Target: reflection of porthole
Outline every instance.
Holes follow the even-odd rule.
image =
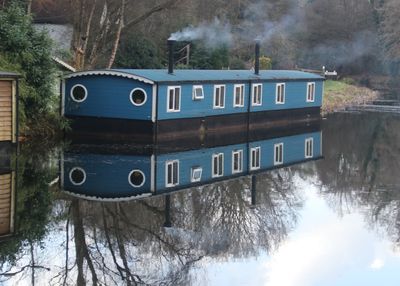
[[[83,169],[79,167],[76,167],[72,169],[71,170],[69,173],[69,178],[72,184],[78,186],[83,184],[86,180],[86,173]]]
[[[130,184],[131,185],[136,188],[143,186],[145,182],[145,176],[143,172],[139,170],[134,170],[129,173],[128,180]]]
[[[71,89],[71,94],[70,94],[72,99],[76,102],[83,102],[87,97],[87,90],[84,86],[80,84],[75,84]]]
[[[144,105],[147,99],[147,97],[146,93],[143,89],[139,88],[137,88],[133,90],[132,91],[130,94],[130,101],[136,106],[140,106]]]

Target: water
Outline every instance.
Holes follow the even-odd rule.
[[[155,155],[153,151],[141,153],[96,150],[88,155],[87,149],[78,151],[74,146],[22,146],[18,158],[10,157],[13,172],[1,167],[2,173],[16,179],[15,187],[3,181],[0,185],[16,191],[14,232],[0,241],[0,285],[91,285],[96,283],[102,285],[148,284],[155,285],[399,285],[400,279],[400,178],[399,174],[400,154],[400,117],[387,114],[343,114],[332,115],[322,123],[322,159],[317,144],[320,137],[314,137],[313,158],[304,159],[304,144],[297,148],[294,137],[304,139],[320,134],[318,130],[310,130],[278,140],[284,142],[285,167],[274,167],[272,159],[256,174],[247,171],[249,157],[243,155],[242,174],[220,178],[212,184],[195,183],[196,187],[182,189],[178,186],[167,189],[163,187],[168,179],[154,167],[154,183],[145,171],[146,182],[140,188],[126,188],[127,175],[116,179],[125,165],[140,167],[153,165],[152,158],[163,164],[174,158],[181,158],[180,167],[201,162],[204,157],[230,147],[218,147],[210,153],[206,151],[177,151],[174,156],[165,151]],[[83,177],[78,173],[73,175],[78,184],[70,184],[70,171],[78,165],[85,170],[85,183],[78,185]],[[206,180],[212,169],[202,168],[202,180]],[[233,149],[244,149],[246,154],[251,145],[240,144]],[[184,184],[185,173],[180,174],[179,183]],[[112,193],[118,193],[118,199],[112,203]],[[224,175],[230,171],[225,165]],[[60,191],[62,185],[68,192]],[[2,165],[8,164],[4,158]]]

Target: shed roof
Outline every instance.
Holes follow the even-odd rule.
[[[254,71],[248,70],[174,70],[174,74],[168,74],[167,69],[113,69],[109,70],[105,70],[89,71],[74,73],[66,76],[66,78],[87,75],[113,75],[137,79],[148,83],[161,82],[171,82],[218,81],[234,81],[263,80],[322,80],[325,78],[316,74],[293,70],[262,70],[259,75],[255,75]]]
[[[21,76],[17,73],[11,72],[0,71],[0,78],[17,78]]]

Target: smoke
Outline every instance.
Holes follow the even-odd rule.
[[[173,33],[168,40],[184,41],[202,40],[207,46],[212,48],[217,47],[222,45],[226,45],[230,46],[232,44],[233,40],[232,26],[227,22],[222,23],[219,19],[214,19],[214,22],[208,23],[204,22],[197,26],[189,26],[180,31]]]

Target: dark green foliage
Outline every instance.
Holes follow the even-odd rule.
[[[224,46],[217,48],[209,48],[205,46],[200,43],[193,43],[191,49],[190,64],[189,64],[191,68],[200,69],[221,69],[229,67],[229,52],[228,48]]]
[[[22,81],[20,94],[21,98],[22,108],[27,118],[31,120],[42,114],[48,112],[50,103],[55,95],[53,88],[54,80],[54,65],[51,58],[51,53],[52,43],[46,33],[36,31],[33,26],[31,17],[26,15],[24,9],[15,3],[10,5],[5,9],[0,11],[0,69],[18,72],[23,76]]]
[[[120,68],[137,68],[135,69],[161,68],[162,64],[159,55],[159,53],[156,47],[153,43],[143,36],[139,35],[132,35],[122,40],[119,47],[114,66]]]

